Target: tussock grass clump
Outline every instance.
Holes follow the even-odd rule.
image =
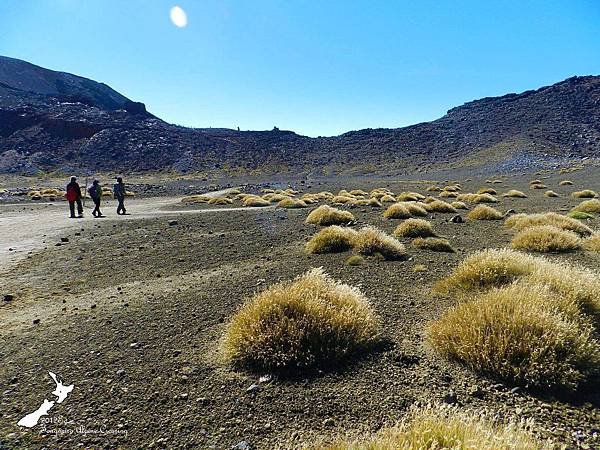
[[[489,187],[485,187],[480,189],[477,191],[477,194],[484,194],[497,195],[497,191],[494,189]]]
[[[530,189],[535,190],[547,189],[547,185],[540,183],[538,184],[534,184],[530,185]]]
[[[466,204],[464,202],[460,201],[455,201],[451,202],[451,204],[455,209],[459,210],[467,210],[468,208]]]
[[[350,191],[350,194],[354,196],[367,196],[370,194],[360,189],[355,189]]]
[[[182,198],[181,202],[184,203],[192,204],[197,203],[208,203],[211,198],[210,196],[199,194],[197,195],[193,195],[187,196]]]
[[[283,200],[291,198],[290,197],[290,196],[282,194],[276,193],[270,193],[263,195],[261,198],[271,203],[277,203]]]
[[[448,185],[443,188],[443,191],[450,192],[457,192],[461,191],[461,187],[458,185]]]
[[[529,227],[547,225],[553,226],[562,230],[571,231],[581,236],[588,236],[592,234],[592,230],[587,226],[581,222],[575,219],[552,212],[547,213],[533,214],[516,214],[506,219],[505,226],[516,231],[521,231]]]
[[[353,205],[356,206],[365,206],[378,207],[382,207],[382,204],[376,199],[378,198],[367,198],[369,199],[364,198],[366,199],[359,199],[355,201],[354,201]]]
[[[221,351],[226,360],[238,366],[265,371],[282,371],[328,365],[341,361],[356,351],[365,349],[375,343],[379,336],[377,319],[373,309],[364,295],[356,288],[333,280],[320,269],[313,269],[291,282],[285,282],[274,285],[245,302],[227,325],[221,344]]]
[[[503,214],[499,211],[489,206],[485,205],[478,205],[471,211],[467,215],[468,218],[472,220],[503,220]]]
[[[403,237],[431,237],[435,236],[435,234],[431,223],[428,220],[411,218],[406,220],[399,224],[393,232],[394,236]]]
[[[559,182],[559,185],[562,186],[568,186],[573,185],[573,182],[569,180],[563,180]]]
[[[389,219],[405,219],[411,217],[411,213],[402,203],[396,203],[389,206],[383,213],[383,217]]]
[[[422,408],[412,408],[408,416],[403,421],[392,427],[383,428],[368,439],[349,442],[340,441],[329,445],[314,447],[314,450],[477,450],[552,450],[551,443],[537,440],[521,425],[514,422],[503,423],[495,422],[477,413],[460,411],[453,407],[435,405]]]
[[[600,233],[594,233],[594,234],[584,241],[584,246],[585,250],[586,250],[594,252],[600,252]]]
[[[538,179],[536,179],[531,181],[530,180],[529,185],[543,184],[542,183],[542,181]]]
[[[573,198],[594,198],[598,197],[598,195],[595,191],[587,189],[585,189],[585,190],[573,192],[572,195]]]
[[[595,216],[591,214],[586,212],[576,211],[572,211],[568,213],[567,212],[567,216],[573,219],[582,220],[586,220],[595,218],[593,217]]]
[[[360,229],[354,241],[355,245],[354,248],[359,253],[367,256],[376,255],[380,255],[387,260],[401,260],[407,257],[406,251],[404,245],[393,237],[374,227],[368,226]]]
[[[528,196],[524,193],[522,191],[516,190],[512,189],[514,190],[510,190],[503,194],[503,197],[514,198],[527,198]]]
[[[488,193],[477,194],[471,193],[465,193],[457,196],[455,200],[460,201],[474,203],[496,203],[499,201],[494,196]]]
[[[388,194],[381,196],[378,200],[382,203],[395,203],[396,201],[395,197],[389,194]]]
[[[440,200],[436,200],[426,204],[425,209],[430,212],[447,213],[456,213],[457,211],[452,205],[444,201]]]
[[[356,200],[354,197],[344,196],[337,195],[331,199],[332,203],[337,204],[347,204],[347,203],[351,204]]]
[[[324,226],[346,224],[356,221],[353,215],[351,212],[342,210],[325,205],[321,205],[309,213],[304,223]]]
[[[398,203],[405,207],[409,212],[411,216],[420,217],[424,217],[428,214],[426,209],[422,206],[418,204],[409,202]]]
[[[228,205],[233,203],[233,200],[229,198],[225,197],[214,197],[209,199],[207,203],[211,205]]]
[[[412,241],[412,245],[418,248],[430,250],[438,252],[445,252],[454,253],[455,251],[448,240],[444,238],[433,237],[429,237],[425,238],[418,237]]]
[[[547,197],[560,197],[560,195],[554,191],[550,190],[549,190],[544,193],[544,195]]]
[[[304,201],[296,199],[290,198],[286,198],[282,200],[277,204],[277,208],[295,209],[308,207],[307,206],[307,205]]]
[[[248,207],[263,207],[270,206],[270,202],[260,197],[256,196],[247,196],[243,201],[243,206]]]
[[[423,195],[417,192],[403,192],[399,194],[398,194],[396,198],[398,202],[407,201],[420,201],[425,199],[426,197]]]
[[[466,365],[475,371],[520,384],[527,384],[540,388],[559,388],[574,389],[600,368],[600,346],[593,336],[593,329],[585,320],[570,299],[558,297],[546,286],[517,283],[498,289],[493,289],[471,300],[459,304],[429,326],[427,335],[430,343],[441,354]]]
[[[532,256],[506,249],[499,250],[483,250],[469,256],[448,276],[437,282],[433,289],[434,293],[442,295],[462,295],[505,285],[511,283],[519,278],[532,273],[538,260]]]
[[[511,241],[511,246],[516,249],[544,253],[553,252],[555,253],[575,251],[581,248],[581,240],[575,233],[568,231],[549,225],[528,227],[517,233]]]
[[[336,225],[332,225],[317,232],[308,242],[305,247],[306,252],[310,254],[317,254],[343,252],[352,248],[355,244],[358,234],[354,229],[343,227]]]
[[[586,200],[582,201],[579,205],[575,206],[572,210],[573,211],[588,213],[600,213],[600,200],[596,199],[592,199],[590,200]]]
[[[356,266],[361,265],[363,264],[365,260],[362,256],[358,255],[353,255],[346,259],[346,264],[352,266]]]
[[[434,185],[431,185],[426,188],[427,193],[428,192],[438,192],[442,191],[442,188],[439,187]]]
[[[448,191],[444,190],[439,193],[439,197],[442,198],[455,198],[459,196],[458,192],[454,191]]]

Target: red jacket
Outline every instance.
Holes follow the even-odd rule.
[[[81,191],[79,186],[78,183],[74,182],[70,182],[67,186],[66,191],[66,199],[69,201],[75,201],[81,198]]]

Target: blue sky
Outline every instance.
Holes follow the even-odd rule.
[[[66,71],[104,82],[133,100],[145,102],[149,110],[167,121],[189,126],[270,129],[274,126],[312,136],[338,134],[350,130],[371,127],[397,127],[438,118],[449,108],[477,98],[536,88],[575,75],[600,74],[600,0],[537,0],[376,1],[226,0],[0,0],[0,53],[52,69]],[[178,4],[188,13],[188,26],[177,29],[169,20],[169,9]]]

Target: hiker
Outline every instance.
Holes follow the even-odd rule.
[[[100,210],[100,206],[102,195],[102,188],[98,180],[94,180],[92,186],[87,190],[90,196],[94,203],[95,207],[92,212],[93,217],[104,217]]]
[[[125,186],[121,177],[117,177],[117,183],[113,185],[113,190],[114,198],[118,200],[117,215],[126,215],[126,210],[124,204],[124,200],[126,191]]]
[[[83,217],[83,210],[81,190],[79,185],[76,180],[78,179],[73,176],[70,181],[66,188],[66,198],[69,203],[70,213],[70,218],[76,218],[75,213],[75,203],[77,203],[78,217],[81,218]]]

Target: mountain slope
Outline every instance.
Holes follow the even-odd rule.
[[[147,113],[143,104],[133,102],[105,85],[73,75],[50,71],[22,61],[0,57],[0,172],[77,171],[84,169],[94,171],[227,171],[231,173],[262,173],[285,172],[320,174],[341,173],[372,173],[391,174],[458,165],[488,165],[506,169],[539,163],[544,159],[600,156],[600,77],[591,76],[570,78],[554,85],[527,92],[477,100],[452,109],[443,117],[434,121],[396,129],[365,129],[327,138],[309,138],[287,131],[238,131],[223,129],[191,129],[168,124]]]

